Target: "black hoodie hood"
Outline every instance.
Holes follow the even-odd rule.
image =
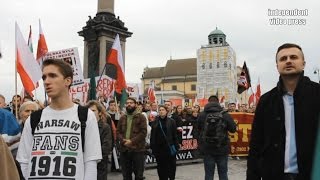
[[[206,104],[204,108],[204,111],[207,112],[220,112],[224,109],[220,106],[220,104],[215,102],[211,102],[207,104]]]

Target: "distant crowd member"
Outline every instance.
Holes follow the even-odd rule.
[[[39,109],[39,108],[38,104],[32,101],[27,101],[21,104],[23,105],[20,106],[19,113],[19,120],[18,120],[22,130],[23,130],[23,129],[25,122],[32,112],[33,112]]]
[[[19,110],[22,100],[20,95],[15,95],[12,97],[11,106],[11,112],[17,117]]]
[[[119,111],[118,113],[117,108],[115,100],[110,100],[108,106],[109,104],[108,111],[108,112],[111,117],[111,118],[113,121],[116,127],[117,127],[117,126],[119,119]]]
[[[116,146],[117,142],[116,139],[116,135],[117,125],[119,121],[120,115],[120,114],[117,110],[118,107],[117,106],[115,100],[110,100],[108,104],[108,113],[111,117],[112,122],[111,127],[113,134],[112,138],[113,138],[112,144]],[[118,160],[118,157],[114,157],[114,155],[112,152],[111,161],[111,172],[118,171],[120,170],[116,168],[115,163],[115,159],[117,158]]]
[[[182,144],[182,130],[183,132],[182,125],[183,125],[182,122],[182,117],[173,112],[172,106],[172,102],[170,101],[165,101],[164,105],[167,107],[167,111],[168,111],[167,113],[168,117],[172,118],[175,121],[177,129],[178,140],[179,144]]]
[[[123,180],[131,180],[133,172],[136,180],[143,180],[144,165],[145,141],[147,130],[146,119],[144,115],[136,111],[136,99],[129,97],[126,102],[126,113],[120,119],[117,128],[117,138],[120,142],[120,159],[122,170]]]
[[[236,130],[236,125],[231,116],[227,112],[223,111],[223,109],[220,105],[218,97],[213,95],[209,97],[208,102],[205,106],[204,111],[200,113],[198,120],[198,131],[200,132],[199,139],[200,151],[204,156],[205,180],[212,180],[214,176],[215,168],[217,164],[218,174],[220,180],[227,180],[228,178],[227,171],[228,173],[228,158],[230,146],[230,140],[228,134],[228,132],[234,133]]]
[[[93,111],[97,119],[98,123],[100,138],[101,147],[102,155],[102,160],[98,163],[97,168],[97,180],[107,180],[108,164],[108,155],[110,154],[112,146],[112,134],[111,129],[108,123],[107,122],[107,116],[105,108],[100,102],[93,100],[92,100],[87,103],[87,107]]]
[[[17,160],[20,164],[25,179],[62,179],[97,180],[97,164],[101,157],[101,148],[98,125],[95,115],[92,111],[73,103],[69,94],[69,89],[72,83],[73,77],[72,69],[70,65],[60,60],[48,59],[43,62],[42,75],[45,90],[51,101],[50,105],[41,111],[36,111],[26,120],[17,155]]]
[[[0,94],[0,108],[5,108],[6,106],[5,97],[4,96]]]
[[[159,104],[159,116],[156,117],[155,121],[152,122],[151,138],[150,143],[152,151],[156,159],[157,165],[157,169],[159,180],[169,180],[167,179],[173,180],[175,179],[176,167],[176,154],[179,149],[175,120],[169,117],[168,116],[168,107]],[[170,148],[173,148],[177,151],[171,152]]]
[[[9,148],[12,152],[16,152],[17,149],[19,144],[21,134],[20,131],[20,127],[15,117],[11,112],[4,109],[0,109],[0,134],[3,138],[4,140],[7,144]]]
[[[158,106],[157,102],[152,102],[151,105],[151,111],[153,111],[157,112],[158,110]]]
[[[315,145],[318,129],[320,106],[320,84],[311,81],[308,77],[304,76],[304,69],[306,63],[302,49],[299,45],[287,43],[280,46],[276,53],[276,66],[280,76],[276,87],[261,96],[255,114],[252,127],[250,146],[247,168],[247,180],[270,179],[297,180],[310,180],[315,150]]]
[[[236,108],[236,104],[234,103],[229,103],[228,106],[228,112],[237,112],[238,110]]]

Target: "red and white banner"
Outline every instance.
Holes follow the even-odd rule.
[[[85,105],[88,99],[88,97],[90,86],[90,78],[86,78],[88,79],[84,79],[84,83],[83,84],[71,86],[70,90],[69,91],[70,94],[72,99],[79,99],[81,105]]]
[[[103,75],[100,80],[100,76],[95,77],[95,81],[97,86],[96,91],[96,95],[103,95],[103,97],[108,98],[114,95],[114,82],[116,81],[106,75]]]
[[[74,47],[75,48],[63,49],[61,50],[48,52],[43,59],[59,59],[64,61],[71,65],[73,70],[73,81],[72,85],[75,85],[82,84],[84,79],[81,65],[80,60],[79,54],[78,52],[78,48]]]

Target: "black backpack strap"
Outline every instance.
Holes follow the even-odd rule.
[[[33,136],[35,131],[35,130],[37,126],[40,121],[43,109],[39,109],[41,110],[38,110],[34,112],[30,115],[30,122],[32,133]]]
[[[84,107],[79,105],[78,108],[78,115],[81,126],[81,132],[82,148],[82,149],[84,153],[85,138],[85,134],[86,124],[88,113],[88,108]]]

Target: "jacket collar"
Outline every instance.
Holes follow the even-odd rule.
[[[303,87],[304,82],[310,78],[304,76],[304,72],[303,70],[299,77],[298,83],[294,91],[294,94],[299,93]],[[279,76],[279,80],[277,84],[277,89],[281,96],[282,96],[287,93],[287,91],[284,86],[283,84],[283,80],[282,80],[281,76]]]

